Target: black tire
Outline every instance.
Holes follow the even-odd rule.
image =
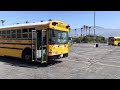
[[[63,55],[65,56],[63,57],[68,57],[68,53],[67,53]]]
[[[120,46],[120,43],[118,43],[118,46]]]
[[[48,64],[54,64],[55,62],[55,56],[48,56]]]
[[[23,51],[22,56],[22,61],[29,63],[32,62],[32,50],[31,49],[27,49]]]

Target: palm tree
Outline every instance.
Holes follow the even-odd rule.
[[[25,23],[29,23],[29,21],[25,21]]]
[[[52,19],[47,20],[50,21],[52,21]]]
[[[90,36],[90,31],[91,27],[89,27],[89,34]]]
[[[21,23],[17,23],[15,24],[19,24]]]
[[[82,38],[82,33],[83,27],[81,29],[81,36]]]
[[[83,31],[83,35],[84,37],[84,32],[86,28],[86,27],[87,26],[83,25],[84,30]]]
[[[43,22],[43,20],[39,21],[42,22]]]
[[[75,30],[75,39],[76,37],[76,28]]]
[[[4,26],[4,24],[5,20],[1,20],[2,26]]]
[[[87,32],[88,26],[86,26],[86,35],[87,37]]]

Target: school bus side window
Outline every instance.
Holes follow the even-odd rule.
[[[6,31],[2,31],[2,38],[5,39],[6,37]]]
[[[23,29],[23,38],[28,38],[28,29]]]
[[[10,35],[10,30],[7,30],[7,38],[11,38]]]
[[[29,28],[29,38],[32,38],[32,30],[35,30],[35,28]]]
[[[17,32],[17,38],[21,38],[21,29],[18,29]]]
[[[1,38],[1,30],[0,32],[0,40]]]
[[[16,38],[16,30],[12,30],[11,32],[11,36],[12,38]]]

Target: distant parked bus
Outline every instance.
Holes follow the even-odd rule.
[[[112,36],[114,37],[109,37],[108,40],[108,45],[111,45],[120,46],[120,37],[118,37]]]
[[[38,61],[36,62],[46,63],[54,60],[58,58],[68,57],[68,37],[69,25],[68,25],[63,22],[55,20],[50,20],[52,21],[40,22],[33,23],[21,24],[6,26],[4,26],[0,27],[0,55],[3,56],[10,56],[14,57],[23,58],[20,60],[27,61]]]

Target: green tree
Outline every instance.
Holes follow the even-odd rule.
[[[1,20],[2,26],[4,26],[5,20]]]
[[[25,23],[29,23],[29,21],[25,21]]]
[[[47,20],[50,21],[52,21],[52,19]]]
[[[101,36],[96,36],[96,42],[101,42],[99,43],[105,42],[105,37]]]
[[[87,35],[83,37],[80,37],[74,38],[74,42],[80,43],[81,42],[87,43],[90,42],[92,42],[90,43],[94,42],[94,35]],[[105,43],[106,41],[105,37],[101,36],[96,36],[96,42],[101,43]]]

